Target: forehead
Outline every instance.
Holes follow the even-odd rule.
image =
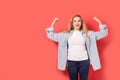
[[[79,17],[74,17],[73,21],[74,20],[81,20],[81,18]]]

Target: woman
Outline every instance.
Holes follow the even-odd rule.
[[[101,21],[96,17],[93,18],[94,20],[98,22],[100,31],[94,32],[96,31],[87,30],[87,29],[86,25],[84,21],[80,15],[77,15],[73,16],[71,21],[70,26],[67,32],[64,32],[54,33],[54,26],[55,24],[58,20],[56,17],[51,25],[51,27],[47,28],[46,31],[48,38],[57,42],[58,42],[58,69],[61,70],[65,70],[67,64],[68,68],[68,72],[70,80],[78,80],[78,71],[80,74],[80,80],[87,80],[88,76],[89,68],[90,63],[95,71],[101,68],[100,60],[99,59],[98,52],[96,44],[96,40],[98,40],[104,37],[108,34],[108,30],[107,25],[101,23]]]

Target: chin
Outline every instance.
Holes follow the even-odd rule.
[[[75,28],[78,29],[80,29],[80,27]]]

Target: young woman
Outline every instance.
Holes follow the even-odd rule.
[[[101,21],[96,17],[93,18],[94,20],[98,22],[100,31],[95,32],[95,31],[88,30],[84,21],[80,15],[75,15],[74,17],[73,15],[71,22],[70,21],[70,26],[67,32],[64,32],[54,33],[54,25],[58,20],[58,18],[55,18],[50,27],[46,29],[46,31],[48,38],[54,41],[58,42],[58,69],[61,70],[65,70],[66,68],[66,64],[68,67],[68,72],[70,80],[78,80],[78,71],[80,74],[80,80],[87,80],[88,76],[89,68],[90,63],[95,71],[101,68],[101,66],[100,62],[97,48],[96,44],[96,40],[98,40],[104,37],[108,34],[108,29],[107,25],[101,23]]]

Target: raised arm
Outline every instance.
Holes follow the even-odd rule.
[[[96,17],[94,17],[93,20],[96,20],[94,21],[98,22],[100,31],[94,32],[94,34],[97,40],[101,39],[108,35],[108,28],[106,24],[102,24],[102,22]]]
[[[59,42],[59,40],[61,35],[60,31],[59,33],[54,33],[54,28],[55,24],[58,20],[58,18],[55,18],[52,23],[50,27],[46,28],[47,37],[52,40],[58,42]]]

